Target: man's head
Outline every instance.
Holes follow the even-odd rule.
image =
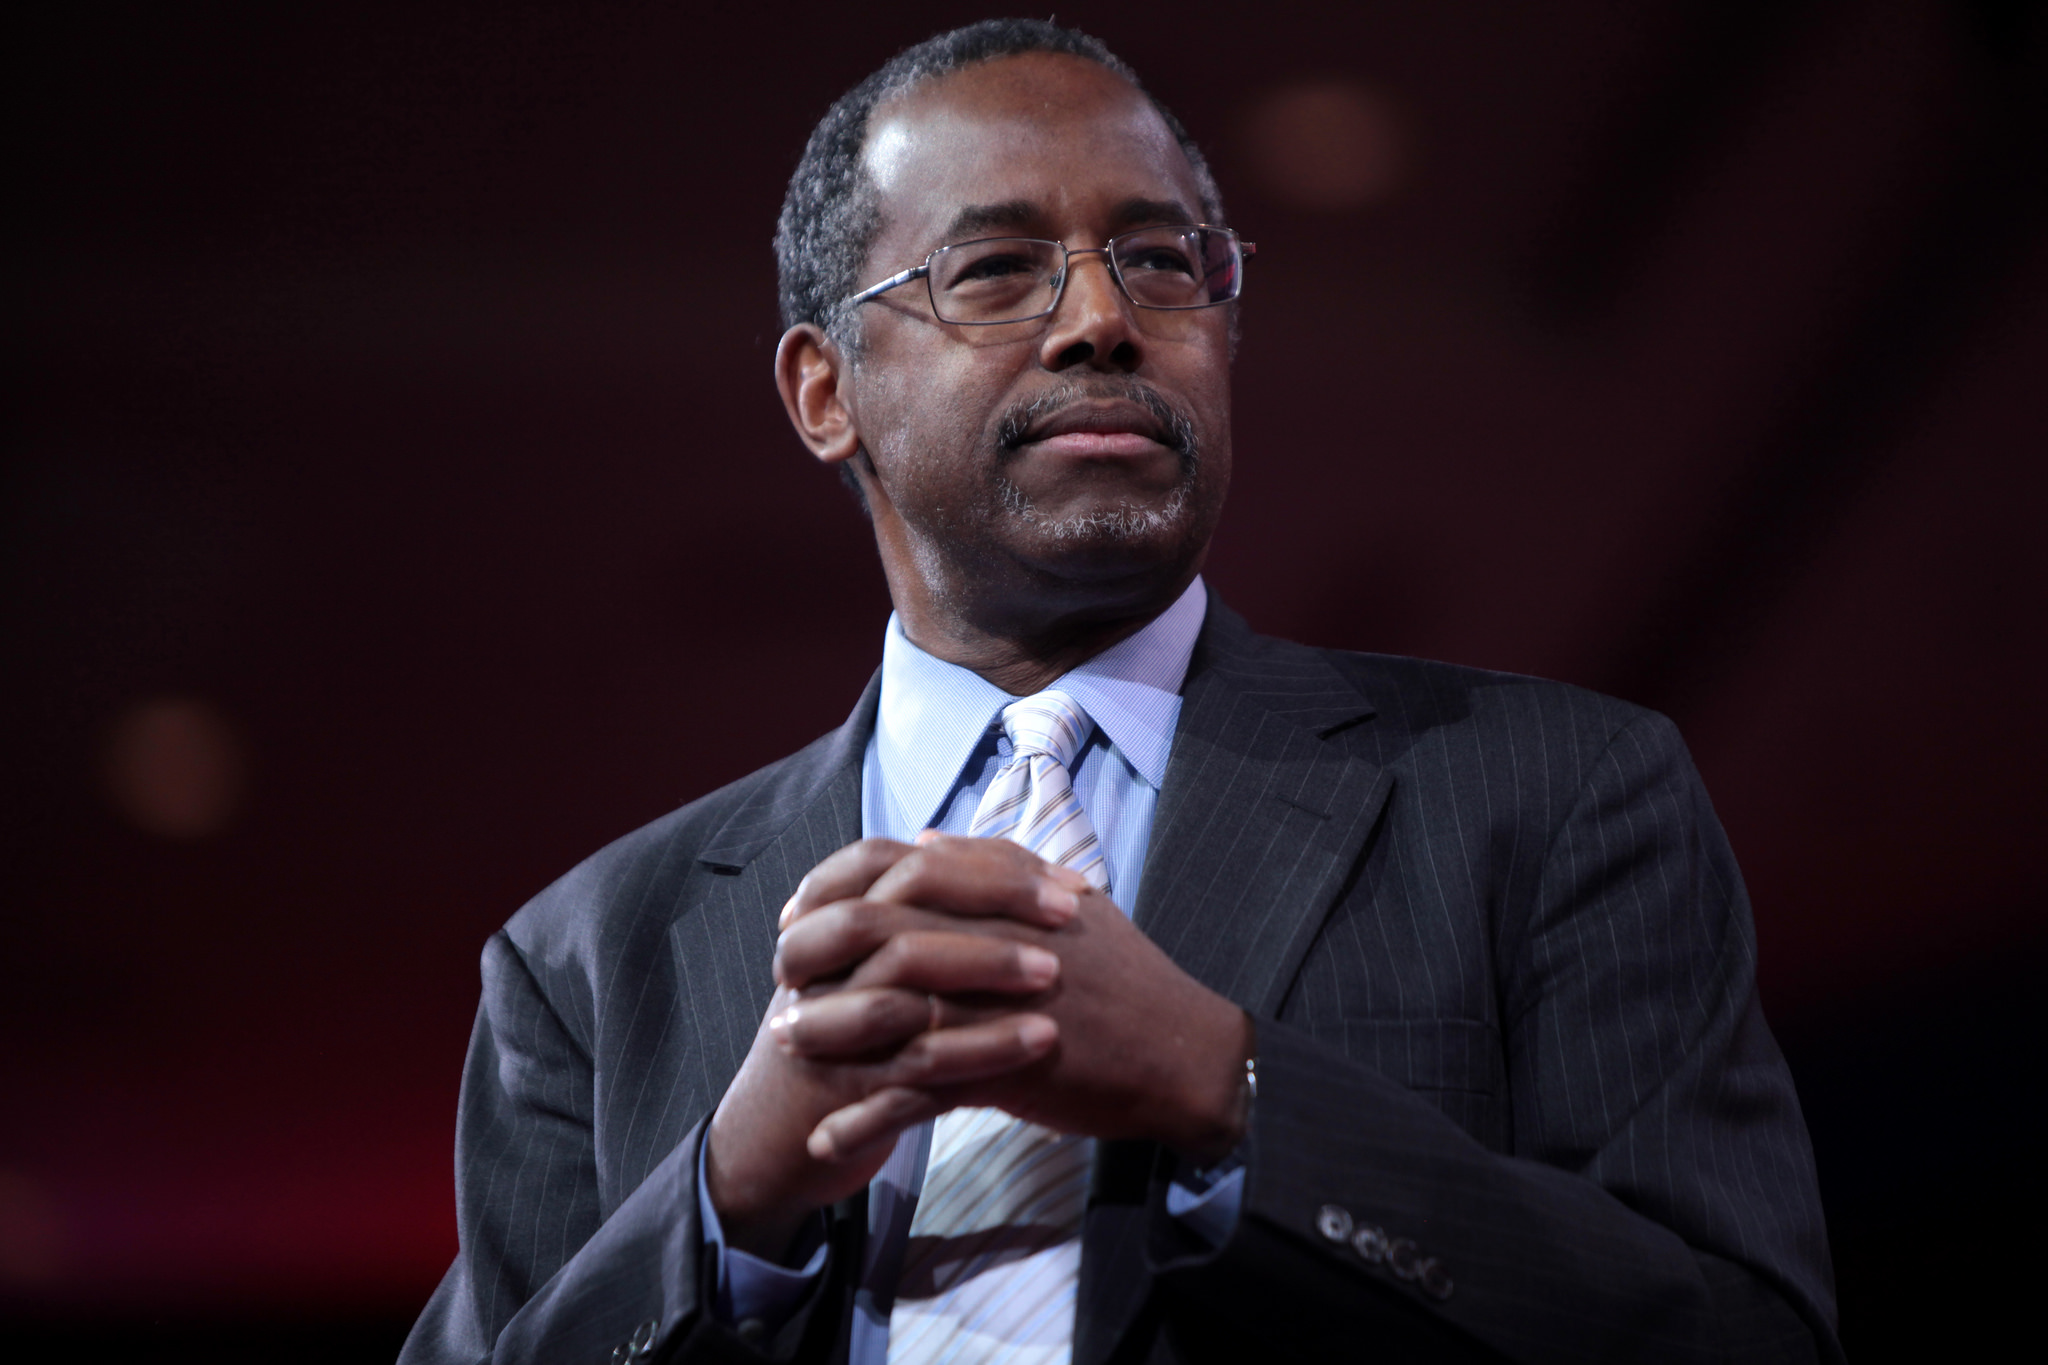
[[[1001,19],[984,21],[939,34],[897,54],[834,103],[814,129],[788,186],[775,237],[783,327],[818,324],[845,347],[858,335],[860,313],[837,306],[868,281],[860,274],[880,224],[875,186],[862,160],[875,107],[918,86],[974,64],[1027,53],[1063,54],[1090,60],[1112,71],[1142,92],[1137,74],[1094,37],[1041,20]],[[1152,106],[1177,139],[1198,181],[1204,223],[1225,222],[1220,194],[1204,156],[1171,111],[1154,100]]]
[[[986,634],[1055,630],[1063,622],[1155,610],[1198,570],[1227,486],[1230,458],[1228,373],[1235,304],[1175,311],[1140,306],[1117,280],[1101,248],[1122,233],[1221,218],[1213,181],[1179,127],[1098,42],[1047,24],[1005,21],[963,29],[907,51],[840,101],[819,127],[792,182],[777,239],[787,331],[777,357],[777,378],[794,424],[818,458],[850,468],[872,517],[892,593],[916,639],[967,624]],[[939,249],[994,236],[1058,242],[1070,251],[1049,316],[977,326],[935,307],[934,281],[915,279],[853,307],[845,301],[875,283],[921,266]],[[1122,262],[1126,285],[1139,263]],[[1016,269],[1007,255],[989,268]]]

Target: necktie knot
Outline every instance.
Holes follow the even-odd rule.
[[[1005,706],[1001,719],[1013,746],[1009,761],[994,777],[984,792],[969,832],[974,837],[1010,839],[1049,862],[1075,868],[1099,888],[1107,890],[1109,872],[1094,828],[1073,789],[1071,767],[1093,725],[1085,711],[1066,693],[1048,689]]]
[[[1019,760],[1042,753],[1070,770],[1093,725],[1085,710],[1070,696],[1056,689],[1049,689],[1011,703],[1002,710],[1002,724],[1014,748],[1013,759]]]

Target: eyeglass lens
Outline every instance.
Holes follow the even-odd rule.
[[[1067,256],[1061,244],[1033,239],[1005,238],[970,242],[940,249],[930,260],[930,287],[935,310],[942,321],[980,324],[1031,319],[1051,311],[1059,294]],[[1109,244],[1116,275],[1134,304],[1153,309],[1191,309],[1227,302],[1238,295],[1241,273],[1240,256],[1232,233],[1189,225],[1144,229],[1114,238]]]

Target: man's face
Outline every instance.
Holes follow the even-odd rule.
[[[1230,304],[1185,313],[1138,309],[1118,290],[1100,254],[1073,258],[1065,291],[1052,317],[1021,323],[969,327],[938,322],[922,280],[862,305],[862,346],[840,389],[873,467],[867,493],[885,558],[902,558],[934,593],[1054,589],[1114,601],[1121,585],[1188,577],[1198,567],[1228,487]],[[993,236],[1040,237],[1084,249],[1144,225],[1202,221],[1200,193],[1185,155],[1147,100],[1107,69],[1081,58],[1033,54],[975,65],[879,107],[871,121],[864,160],[879,194],[881,224],[861,285],[919,264],[936,247]]]

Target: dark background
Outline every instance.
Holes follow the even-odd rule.
[[[901,45],[992,9],[962,4],[69,9],[13,36],[8,455],[0,517],[0,847],[0,1338],[54,1357],[386,1359],[452,1254],[451,1128],[482,940],[531,894],[596,846],[834,726],[877,661],[888,601],[856,508],[789,434],[768,378],[776,324],[769,236],[785,176],[824,105]],[[1412,653],[1569,679],[1669,711],[1692,743],[1752,885],[1766,1002],[1805,1096],[1838,1256],[1845,1341],[1861,1360],[1967,1341],[2040,1286],[2044,1068],[2041,657],[2048,311],[2041,7],[1951,0],[1417,3],[1059,7],[1134,63],[1212,152],[1237,225],[1256,241],[1237,379],[1237,488],[1209,577],[1259,628],[1322,644]]]

